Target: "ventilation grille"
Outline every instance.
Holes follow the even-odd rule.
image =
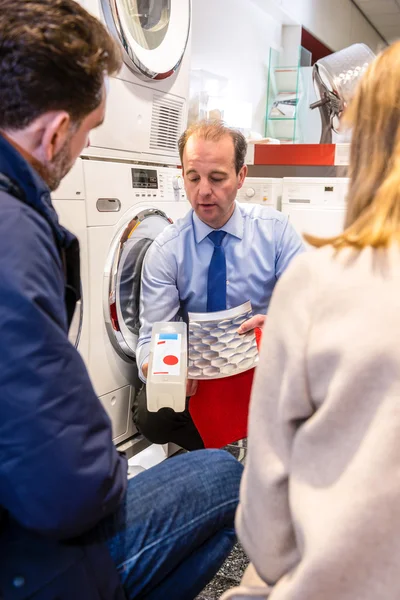
[[[152,112],[150,139],[150,148],[154,150],[161,150],[177,154],[178,150],[178,141],[179,137],[182,132],[182,128],[184,101],[170,96],[158,94],[154,94]]]

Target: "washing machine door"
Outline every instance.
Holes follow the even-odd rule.
[[[128,215],[125,223],[118,232],[113,241],[105,269],[104,304],[104,313],[106,325],[111,341],[120,356],[127,360],[135,359],[136,347],[140,328],[139,315],[142,265],[146,252],[153,241],[172,221],[163,211],[153,208],[146,208],[139,212],[135,209]]]
[[[186,48],[190,27],[191,4],[190,0],[101,0],[105,20],[110,30],[122,47],[124,60],[128,67],[144,79],[156,80],[168,78],[178,69]]]

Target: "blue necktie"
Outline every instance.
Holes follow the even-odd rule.
[[[225,253],[221,244],[227,232],[219,230],[211,232],[207,237],[214,243],[214,251],[210,263],[208,273],[207,302],[207,312],[212,312],[226,309],[226,266]]]

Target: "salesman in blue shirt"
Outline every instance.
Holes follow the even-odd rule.
[[[153,322],[187,319],[188,312],[209,312],[231,308],[251,300],[254,316],[241,326],[241,333],[263,325],[272,293],[278,279],[295,256],[305,250],[302,241],[283,214],[269,207],[236,203],[237,190],[242,187],[247,173],[245,162],[247,145],[243,134],[218,122],[200,122],[187,129],[178,141],[186,193],[193,209],[183,218],[169,226],[157,237],[146,255],[143,266],[140,315],[141,326],[137,354],[139,373],[144,383],[147,377],[149,346]],[[183,413],[176,413],[166,408],[156,413],[147,412],[145,389],[136,399],[134,418],[139,430],[154,443],[174,442],[188,449],[203,448],[203,442],[187,410]],[[186,395],[191,396],[196,392],[196,381],[189,381]]]

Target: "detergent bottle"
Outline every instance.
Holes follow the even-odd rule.
[[[149,365],[147,381],[147,407],[150,412],[156,412],[164,407],[168,407],[177,412],[183,412],[185,408],[187,372],[187,325],[183,322],[159,322],[153,324],[149,360]]]

